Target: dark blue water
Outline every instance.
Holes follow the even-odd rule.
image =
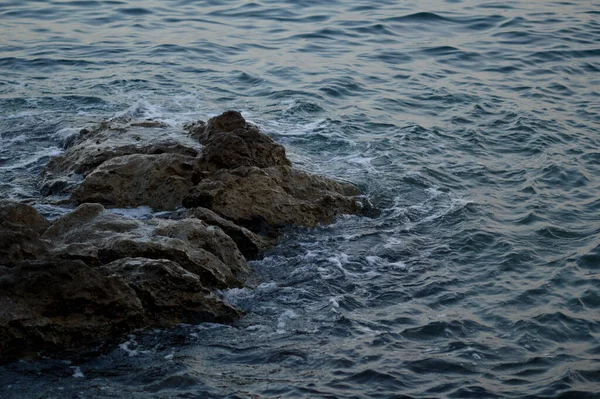
[[[88,124],[119,115],[156,118],[176,126],[235,108],[285,146],[297,167],[356,182],[382,212],[375,218],[343,217],[333,225],[310,231],[292,231],[264,260],[253,263],[259,285],[223,293],[249,314],[233,326],[209,324],[134,334],[106,353],[86,358],[24,361],[0,367],[1,398],[600,398],[600,3],[591,1],[341,1],[134,0],[124,1],[76,0],[2,0],[0,10],[0,195],[43,204],[36,187],[41,166],[60,149],[61,138]]]

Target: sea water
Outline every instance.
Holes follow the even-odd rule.
[[[237,0],[1,0],[0,9],[0,197],[34,203],[50,218],[66,211],[45,203],[38,192],[39,172],[50,157],[62,152],[61,141],[81,128],[120,115],[161,120],[175,127],[234,108],[284,146],[296,167],[356,183],[379,211],[369,217],[341,216],[333,225],[287,231],[281,243],[253,264],[256,285],[221,293],[247,314],[234,325],[209,324],[183,325],[173,329],[136,332],[94,355],[70,358],[27,359],[0,367],[0,398],[600,398],[600,3],[591,1],[517,1],[436,0],[420,1],[294,0],[245,2]],[[134,217],[150,218],[152,209],[115,210]]]

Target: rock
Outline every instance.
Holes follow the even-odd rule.
[[[48,227],[49,223],[35,208],[27,205],[9,201],[0,201],[0,265],[11,266],[20,261],[27,260],[32,260],[45,258],[49,253],[51,246],[47,241],[41,239],[40,234]]]
[[[129,331],[144,324],[144,311],[142,305],[135,292],[119,277],[105,276],[80,261],[60,260],[24,261],[12,268],[0,267],[0,358],[10,357],[20,351],[54,350],[59,349],[77,349],[99,340]]]
[[[235,243],[240,251],[246,259],[257,259],[269,247],[275,244],[277,240],[269,239],[266,237],[257,235],[249,230],[223,218],[214,212],[206,208],[199,207],[188,209],[183,212],[183,217],[200,219],[209,225],[216,226],[223,230]]]
[[[181,205],[181,201],[187,194],[192,186],[191,177],[195,162],[195,158],[176,154],[160,154],[156,155],[135,154],[113,158],[105,162],[85,178],[84,182],[71,194],[71,199],[77,203],[94,202],[116,207],[135,207],[146,204],[156,211],[172,210]]]
[[[246,122],[238,111],[228,111],[218,116],[210,119],[202,133],[198,133],[200,141],[204,145],[195,175],[201,176],[203,171],[225,168],[231,169],[242,166],[268,167],[282,165],[292,165],[286,156],[284,147],[276,143],[268,136],[260,132],[257,127]],[[201,128],[197,126],[196,131]]]
[[[16,227],[4,224],[0,224],[0,265],[11,266],[20,261],[27,260],[33,260],[46,258],[49,254],[52,246],[46,240],[41,240],[39,234],[30,229]]]
[[[95,245],[88,243],[74,243],[56,247],[51,251],[50,257],[72,260],[82,260],[87,266],[96,267],[100,265],[100,262],[98,253],[98,249]]]
[[[123,258],[101,267],[99,271],[107,276],[117,276],[121,278],[135,291],[141,302],[152,325],[167,326],[182,322],[189,323],[195,323],[203,321],[216,321],[223,322],[230,321],[239,316],[240,312],[235,309],[202,285],[198,276],[185,270],[176,263],[168,260],[139,258]]]
[[[273,236],[277,235],[281,227],[290,226],[314,227],[320,223],[331,222],[337,215],[345,213],[352,214],[360,213],[363,207],[356,188],[352,185],[340,183],[324,177],[312,175],[283,166],[269,168],[243,167],[231,170],[221,169],[204,178],[182,202],[187,208],[200,207],[209,208],[223,217],[256,233]]]
[[[41,235],[46,230],[50,223],[33,207],[25,204],[4,200],[0,202],[0,223],[9,223],[13,225],[30,229]]]
[[[225,233],[221,228],[209,225],[202,221],[197,219],[185,219],[177,221],[159,221],[153,233],[153,237],[167,237],[180,240],[187,243],[190,247],[196,250],[201,249],[216,256],[222,263],[228,266],[236,279],[241,280],[245,279],[249,273],[245,259],[230,236]]]
[[[205,132],[206,127],[206,123],[200,120],[192,123],[189,123],[183,126],[184,128],[188,133],[189,137],[199,142],[203,142],[203,136]]]
[[[115,157],[134,154],[177,154],[193,157],[198,155],[198,145],[180,131],[161,122],[149,120],[137,121],[122,117],[106,121],[90,129],[82,129],[78,135],[70,137],[65,144],[66,152],[51,159],[42,171],[43,180],[40,189],[43,195],[52,195],[68,191],[80,183],[82,178],[86,176],[103,163]]]
[[[80,244],[85,255],[77,255],[79,260],[89,255],[92,260],[95,254],[89,245],[95,246],[97,253],[97,263],[102,265],[122,258],[133,257],[141,257],[153,259],[167,259],[176,262],[187,270],[199,276],[204,286],[218,288],[241,286],[250,272],[248,265],[235,244],[222,230],[195,219],[172,220],[156,219],[148,221],[141,221],[114,214],[107,211],[99,204],[83,204],[74,211],[58,219],[48,228],[43,237],[64,248],[74,244]],[[60,249],[62,253],[69,252],[65,249]]]

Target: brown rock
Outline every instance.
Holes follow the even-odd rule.
[[[8,357],[22,350],[30,351],[64,349],[77,349],[103,338],[122,333],[143,325],[144,318],[142,305],[135,293],[120,277],[104,277],[97,271],[87,266],[82,261],[56,260],[45,260],[41,261],[25,261],[12,268],[0,267],[0,358]]]
[[[354,214],[362,210],[362,204],[357,196],[358,190],[351,185],[339,183],[324,177],[312,175],[283,166],[270,168],[242,167],[232,170],[218,170],[200,182],[183,202],[186,207],[205,207],[234,222],[255,232],[267,235],[276,235],[279,229],[287,225],[310,227],[315,227],[317,224],[331,222],[337,215],[345,213]]]
[[[94,253],[89,244],[97,248],[98,264],[106,264],[122,258],[133,257],[141,257],[153,259],[168,259],[176,262],[189,271],[198,275],[205,286],[223,288],[242,285],[245,278],[250,272],[247,264],[234,242],[217,227],[209,226],[202,221],[193,219],[173,220],[156,219],[148,221],[141,221],[114,214],[107,211],[99,204],[83,204],[72,212],[54,221],[43,237],[61,247],[60,252],[65,253],[69,245],[79,244],[80,254],[69,256],[79,259],[94,258]]]
[[[114,207],[135,207],[146,204],[156,211],[172,210],[181,205],[181,201],[187,194],[192,185],[191,180],[192,169],[195,162],[195,158],[176,154],[164,154],[154,155],[135,154],[113,158],[105,162],[85,178],[83,182],[72,194],[71,199],[78,203],[95,202]]]
[[[196,174],[196,181],[200,180],[203,170],[214,170],[224,168],[231,169],[244,166],[268,167],[282,165],[292,165],[286,156],[284,147],[276,143],[268,136],[260,132],[257,127],[246,122],[238,111],[228,111],[218,116],[210,119],[202,133],[199,133],[200,142],[205,145],[202,151]]]
[[[9,223],[13,225],[30,229],[40,234],[42,234],[50,224],[36,209],[28,205],[12,201],[2,200],[0,203],[0,223]]]
[[[262,252],[276,243],[276,241],[263,236],[258,235],[245,228],[238,225],[224,218],[207,208],[198,207],[187,210],[183,212],[184,217],[189,218],[196,218],[201,220],[209,225],[216,226],[223,230],[236,244],[238,248],[246,259],[254,259],[259,258]]]
[[[123,258],[101,267],[99,271],[107,276],[117,276],[123,279],[137,294],[152,324],[166,326],[181,322],[194,323],[205,321],[230,321],[239,316],[240,312],[236,310],[202,285],[198,276],[187,271],[174,262],[161,259],[157,260],[142,258]]]
[[[40,234],[48,227],[49,223],[35,208],[24,204],[8,201],[0,201],[0,265],[10,266],[19,261],[41,259],[47,256],[51,248],[51,244],[40,238]]]

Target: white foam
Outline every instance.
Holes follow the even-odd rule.
[[[70,368],[74,370],[72,377],[75,378],[85,378],[85,376],[82,372],[79,366],[73,366]]]
[[[279,334],[282,334],[286,332],[285,328],[288,321],[290,320],[297,319],[298,317],[297,313],[293,311],[288,309],[281,313],[279,317],[278,316],[277,331],[275,331]]]
[[[137,342],[134,335],[129,335],[129,340],[120,344],[119,348],[125,352],[126,352],[129,357],[134,357],[140,355],[140,354],[149,353],[149,351],[147,350],[139,350],[134,348],[139,345]]]
[[[386,242],[383,246],[384,248],[389,249],[396,249],[403,246],[403,241],[399,238],[391,236],[387,238]]]
[[[425,193],[426,191],[429,195],[430,193],[431,198],[435,198],[438,197],[443,194],[443,191],[441,191],[440,192],[439,187],[435,186],[437,187],[433,187],[425,189]]]
[[[49,148],[41,149],[35,152],[29,156],[22,159],[18,162],[14,164],[8,166],[4,166],[0,167],[0,170],[10,170],[20,168],[25,168],[29,167],[34,164],[42,158],[47,157],[52,157],[58,155],[63,152],[62,149],[55,147],[51,147]]]

